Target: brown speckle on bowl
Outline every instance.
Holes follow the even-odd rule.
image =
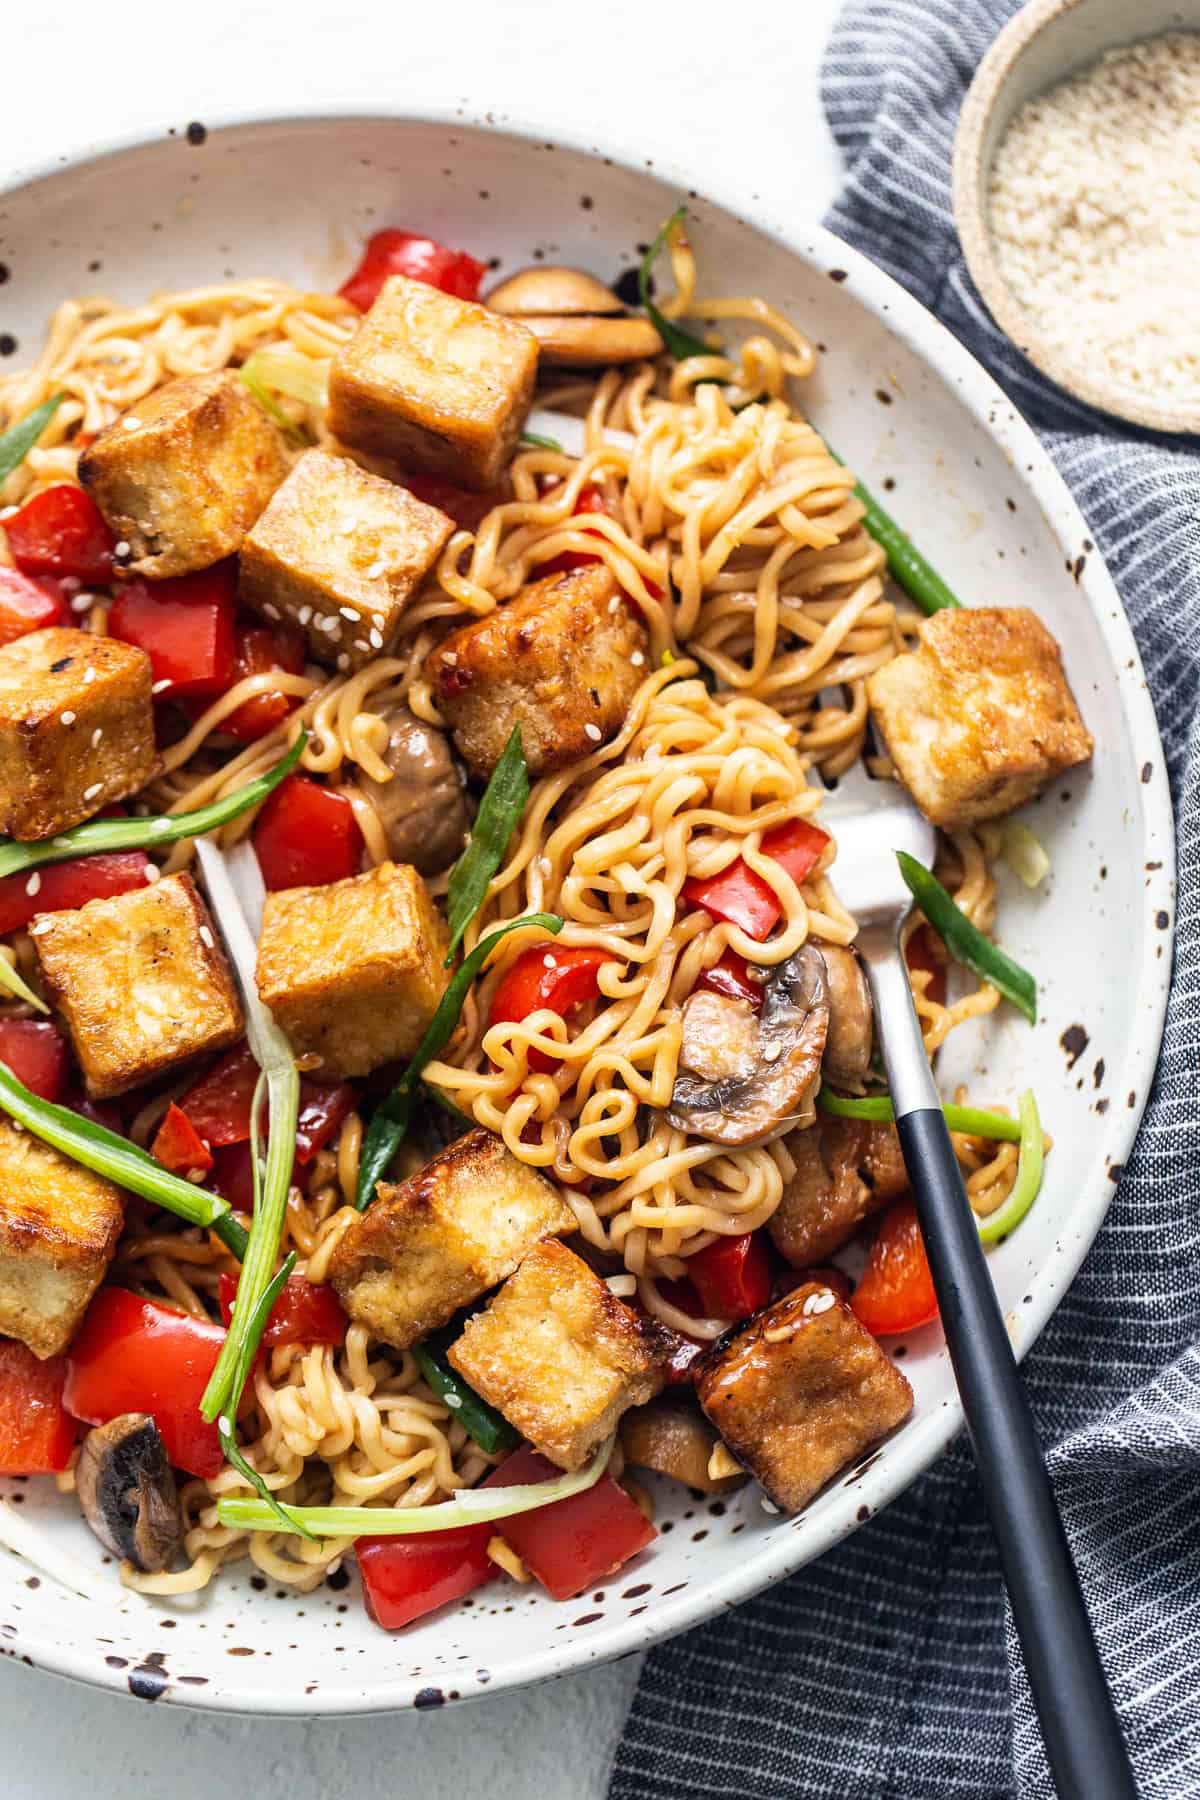
[[[1068,1059],[1068,1069],[1072,1069],[1086,1049],[1090,1040],[1087,1032],[1081,1024],[1075,1023],[1066,1028],[1060,1036],[1059,1042]]]

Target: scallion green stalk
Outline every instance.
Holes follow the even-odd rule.
[[[942,1107],[948,1129],[955,1132],[1002,1141],[1020,1141],[1021,1127],[1017,1119],[984,1109],[946,1104]],[[890,1096],[844,1097],[823,1086],[819,1091],[817,1101],[819,1109],[832,1116],[882,1123],[894,1123],[894,1111]]]
[[[979,1221],[979,1235],[985,1244],[994,1243],[1009,1235],[1027,1214],[1039,1192],[1042,1178],[1044,1157],[1044,1140],[1036,1101],[1032,1090],[1024,1090],[1019,1100],[1020,1142],[1017,1173],[1010,1194],[996,1211]]]
[[[65,398],[65,393],[61,392],[51,396],[13,425],[0,438],[0,487],[20,465],[37,442]]]
[[[638,286],[641,303],[658,332],[667,351],[678,360],[701,356],[709,357],[724,355],[722,348],[715,348],[662,313],[653,300],[650,285],[655,263],[676,227],[686,215],[686,207],[681,205],[676,209],[649,246],[638,269]]]
[[[523,812],[529,793],[528,774],[519,725],[515,725],[486,787],[466,848],[451,871],[447,891],[447,910],[450,939],[444,966],[449,968],[465,931],[476,915]]]
[[[1001,992],[1035,1025],[1037,1018],[1037,991],[1035,978],[986,937],[963,913],[953,898],[931,872],[906,852],[896,851],[901,872],[919,910],[942,939],[951,956]]]
[[[47,1015],[50,1009],[42,999],[30,988],[14,965],[10,964],[5,957],[0,956],[0,987],[4,988],[16,999],[31,1006],[36,1010]]]

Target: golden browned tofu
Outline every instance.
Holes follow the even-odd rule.
[[[795,1173],[786,1184],[777,1210],[766,1223],[776,1247],[793,1267],[804,1269],[823,1262],[853,1236],[865,1218],[904,1192],[909,1184],[894,1125],[821,1115],[814,1127],[788,1135],[784,1143],[795,1164]]]
[[[159,767],[154,738],[151,664],[145,652],[112,639],[66,628],[49,628],[30,633],[0,648],[0,831],[25,841],[53,836],[89,818],[106,805],[135,793]]]
[[[0,1334],[22,1340],[41,1359],[58,1354],[69,1344],[112,1259],[123,1224],[123,1200],[120,1190],[110,1181],[83,1168],[5,1120],[0,1120]]]
[[[927,818],[942,829],[960,829],[1009,812],[1038,794],[1055,775],[1089,759],[1094,748],[1063,671],[1058,644],[1034,613],[1024,608],[945,608],[920,623],[918,650],[901,655],[868,677],[865,691],[899,777]]]
[[[319,1058],[322,1075],[363,1076],[386,1062],[411,1057],[429,1025],[449,978],[443,966],[447,933],[422,879],[413,867],[385,862],[365,873],[327,885],[287,889],[267,895],[258,952],[258,990],[298,1055]]]
[[[696,1392],[701,1406],[737,1460],[753,1474],[773,1503],[789,1514],[799,1511],[838,1471],[907,1418],[914,1404],[909,1383],[848,1308],[821,1282],[807,1282],[752,1317],[709,1351],[698,1366]]]
[[[577,1218],[552,1184],[536,1169],[516,1159],[497,1136],[478,1129],[457,1140],[412,1177],[397,1185],[379,1184],[378,1197],[340,1239],[330,1265],[330,1277],[348,1313],[383,1341],[403,1350],[449,1320],[455,1312],[507,1277],[540,1239],[576,1230]]]
[[[450,634],[426,659],[425,671],[460,752],[476,776],[490,775],[515,725],[520,725],[526,760],[531,776],[553,771],[588,755],[617,734],[646,671],[647,634],[641,622],[621,599],[619,586],[604,564],[597,563],[537,581],[495,612]]]
[[[391,648],[406,602],[437,559],[454,528],[452,520],[405,489],[364,470],[348,458],[315,449],[303,453],[241,546],[240,595],[269,621],[287,620],[306,632],[313,659],[341,670],[354,669]]]
[[[120,564],[140,575],[158,579],[205,568],[238,551],[243,538],[286,473],[287,463],[280,434],[235,371],[225,369],[212,373],[180,377],[138,400],[100,433],[79,460],[79,479],[91,492],[113,533],[129,547]]]
[[[182,873],[118,896],[93,900],[80,909],[37,915],[31,931],[48,992],[64,1016],[90,1093],[95,1099],[119,1095],[201,1055],[226,1048],[243,1034],[242,1014],[232,977],[206,906],[190,876]]]
[[[609,1435],[626,1409],[649,1400],[664,1384],[668,1351],[657,1326],[621,1303],[585,1262],[562,1244],[550,1239],[532,1249],[485,1310],[468,1321],[459,1340],[447,1351],[449,1362],[543,1454],[566,1470],[580,1469],[597,1444]]]
[[[400,275],[387,280],[350,343],[335,357],[330,372],[328,418],[332,431],[345,444],[395,460],[405,469],[442,476],[462,486],[483,492],[496,484],[512,454],[531,405],[538,362],[538,341],[520,322]]]

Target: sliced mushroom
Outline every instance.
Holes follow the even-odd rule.
[[[595,367],[656,357],[664,349],[659,333],[647,317],[625,313],[617,296],[587,271],[558,266],[536,266],[520,271],[502,282],[486,297],[491,308],[520,319],[539,339],[543,363],[568,367]]]
[[[748,1476],[736,1468],[731,1474],[714,1478],[709,1472],[710,1461],[722,1439],[689,1396],[662,1396],[625,1414],[620,1427],[621,1446],[627,1462],[668,1476],[704,1493],[724,1493],[744,1484]]]
[[[731,1147],[758,1145],[812,1121],[829,1021],[825,963],[816,947],[807,944],[776,969],[765,988],[761,1013],[756,1019],[749,1003],[699,990],[684,1004],[680,1067],[667,1116],[676,1129]]]
[[[182,1545],[183,1525],[175,1479],[155,1421],[146,1414],[130,1413],[119,1416],[87,1433],[76,1469],[77,1490],[85,1518],[96,1536],[113,1553],[146,1573],[167,1569]]]
[[[390,781],[378,781],[359,771],[357,783],[373,805],[383,828],[392,860],[412,865],[425,874],[440,871],[455,861],[461,851],[469,825],[467,800],[461,775],[443,733],[423,723],[402,706],[387,715],[390,729],[383,760],[393,772]]]
[[[824,1056],[824,1072],[834,1084],[858,1083],[869,1070],[873,1044],[873,1013],[869,988],[859,960],[851,949],[822,944],[821,954],[825,964],[828,990],[829,1025]]]

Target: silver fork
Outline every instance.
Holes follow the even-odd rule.
[[[1057,1792],[1090,1800],[1130,1800],[1137,1791],[1020,1377],[947,1128],[912,998],[899,935],[912,903],[895,854],[900,849],[930,868],[935,848],[935,831],[894,783],[871,779],[858,764],[831,792],[822,814],[838,841],[831,878],[841,900],[859,921],[858,950],[866,969],[897,1127],[952,1362]]]

